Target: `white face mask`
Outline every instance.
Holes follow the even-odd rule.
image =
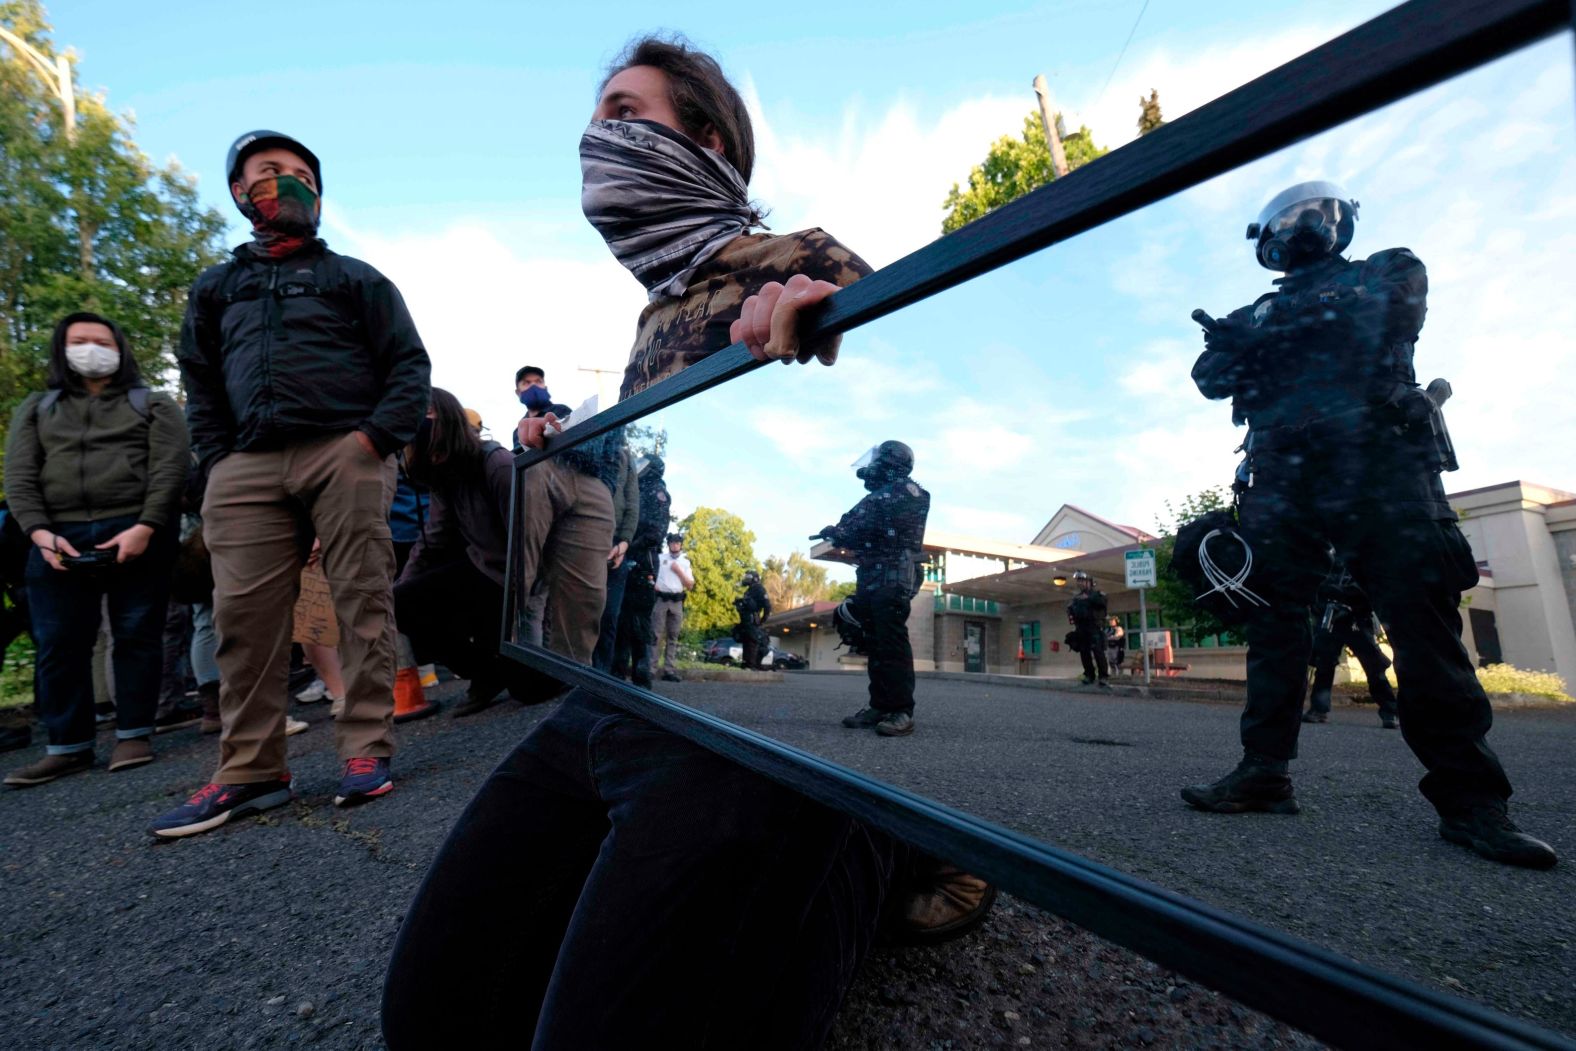
[[[103,378],[114,374],[120,367],[120,352],[117,347],[98,343],[69,344],[65,350],[66,359],[71,369],[85,378]]]

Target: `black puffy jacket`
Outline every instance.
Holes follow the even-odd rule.
[[[359,429],[367,434],[379,452],[386,456],[409,442],[426,411],[430,394],[429,359],[403,300],[394,284],[367,263],[329,251],[321,241],[314,241],[295,254],[278,260],[256,255],[249,243],[236,249],[231,260],[205,270],[192,286],[178,358],[187,392],[187,416],[195,454],[205,466],[222,453],[279,448],[294,440]]]

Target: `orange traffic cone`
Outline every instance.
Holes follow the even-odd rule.
[[[414,667],[405,667],[397,671],[394,686],[394,723],[402,723],[417,720],[434,714],[439,710],[440,705],[427,699],[422,688],[418,669]]]

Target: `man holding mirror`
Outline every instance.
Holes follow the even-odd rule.
[[[445,1044],[490,1045],[500,1033],[529,1031],[536,1048],[652,1046],[811,1047],[820,1045],[873,935],[903,850],[890,838],[577,689],[495,769],[449,835],[406,916],[389,968],[383,1007],[384,1031],[392,1051]],[[584,211],[616,256],[649,290],[624,382],[625,397],[737,341],[762,360],[834,361],[838,340],[802,345],[797,332],[802,311],[870,271],[864,262],[820,229],[779,236],[748,232],[761,219],[746,190],[754,159],[753,134],[744,102],[713,59],[679,41],[649,38],[633,43],[609,75],[581,144]],[[923,922],[953,932],[967,929],[954,908]],[[546,418],[522,423],[521,442],[541,446]]]

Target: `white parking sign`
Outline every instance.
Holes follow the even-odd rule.
[[[1125,552],[1126,586],[1130,588],[1146,588],[1154,586],[1157,580],[1155,553],[1152,549]]]

